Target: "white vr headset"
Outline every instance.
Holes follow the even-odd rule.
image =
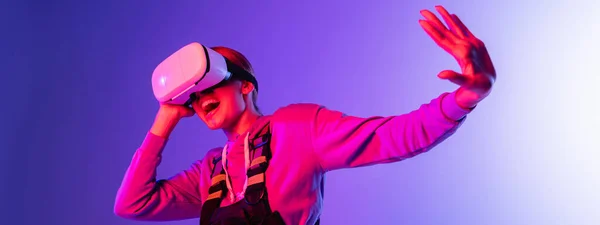
[[[258,86],[257,82],[253,75],[233,63],[217,52],[198,43],[194,42],[183,47],[162,61],[154,70],[152,76],[152,86],[155,97],[160,103],[164,103],[189,106],[195,98],[194,93],[204,91],[215,88],[234,78],[252,82],[258,91]]]

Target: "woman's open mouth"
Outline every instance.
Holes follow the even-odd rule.
[[[220,104],[220,102],[215,99],[208,99],[203,102],[201,106],[205,113],[207,117],[214,115],[214,114],[217,110]]]

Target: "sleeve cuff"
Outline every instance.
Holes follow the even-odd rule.
[[[146,152],[151,152],[159,154],[167,143],[168,139],[161,137],[150,132],[148,132],[145,137],[145,138],[142,143],[140,149]]]
[[[445,95],[442,100],[441,105],[441,110],[445,117],[451,120],[456,121],[462,120],[466,115],[473,111],[475,107],[474,107],[470,109],[465,109],[459,106],[456,100],[456,91]]]

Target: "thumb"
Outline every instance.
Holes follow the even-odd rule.
[[[183,117],[190,117],[194,115],[195,113],[194,109],[191,108],[186,106],[182,106],[183,108]]]
[[[444,70],[438,74],[438,77],[442,79],[448,80],[460,86],[462,86],[466,84],[467,82],[467,77],[464,75],[451,70]]]

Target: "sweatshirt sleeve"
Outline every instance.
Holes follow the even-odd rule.
[[[129,166],[125,174],[117,194],[114,207],[114,213],[123,218],[139,220],[165,221],[186,219],[199,217],[201,209],[201,202],[199,186],[201,159],[194,163],[187,169],[167,179],[156,180],[156,170],[161,161],[161,154],[167,141],[163,138],[148,132],[141,146],[137,149]]]
[[[377,164],[395,162],[412,157],[429,150],[452,135],[464,121],[467,114],[473,109],[467,110],[459,107],[455,99],[455,92],[443,94],[426,104],[422,104],[418,109],[402,115],[384,117],[378,116],[363,118],[346,115],[340,112],[321,107],[314,118],[312,126],[312,133],[313,148],[321,166],[324,171],[365,166]]]

